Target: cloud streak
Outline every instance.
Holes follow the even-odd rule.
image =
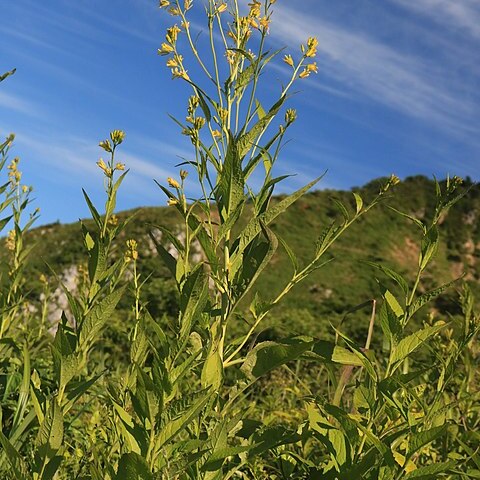
[[[389,0],[404,8],[423,15],[444,26],[456,29],[463,33],[467,33],[475,38],[480,39],[480,3],[476,0]]]
[[[445,81],[442,69],[433,66],[426,60],[403,53],[365,34],[348,30],[338,25],[324,21],[319,18],[304,15],[289,7],[279,6],[275,18],[275,30],[283,42],[298,43],[305,41],[306,34],[317,36],[320,41],[322,74],[328,76],[358,95],[365,96],[401,113],[424,121],[451,134],[463,136],[474,133],[477,129],[472,126],[472,119],[479,113],[472,105],[471,99],[459,94]]]

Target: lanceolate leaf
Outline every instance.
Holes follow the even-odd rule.
[[[421,480],[433,480],[437,479],[439,474],[447,472],[455,467],[456,463],[455,461],[446,461],[448,462],[436,463],[420,467],[407,474],[403,478],[403,480],[408,480],[412,479]]]
[[[264,227],[262,231],[267,241],[259,240],[254,240],[249,247],[246,248],[240,268],[235,274],[234,282],[235,296],[235,305],[237,305],[255,283],[261,273],[269,263],[278,246],[278,240],[271,230]]]
[[[223,221],[227,221],[229,217],[236,209],[239,204],[243,203],[244,193],[244,182],[242,166],[237,144],[231,133],[229,135],[227,151],[221,173],[219,173],[218,186],[219,197],[218,198],[220,215],[222,215]]]
[[[441,294],[456,283],[463,278],[463,274],[462,276],[454,280],[444,284],[430,291],[423,294],[419,297],[410,305],[408,314],[411,316],[417,312],[421,308],[426,304]]]
[[[5,454],[8,461],[12,469],[15,476],[15,480],[29,480],[32,478],[28,471],[27,467],[23,459],[19,453],[12,445],[6,436],[0,431],[0,443],[2,446],[3,451],[0,455]]]
[[[131,452],[122,455],[120,459],[117,473],[116,480],[153,480],[153,476],[149,469],[145,459],[136,452]]]
[[[283,104],[287,97],[283,95],[260,120],[246,133],[241,136],[238,140],[238,154],[241,159],[245,156],[252,147],[257,137],[262,133],[269,123],[278,112]]]
[[[208,389],[204,394],[199,397],[190,407],[181,414],[181,416],[166,423],[166,424],[161,430],[156,439],[155,448],[157,455],[163,446],[192,422],[196,417],[197,419],[199,413],[204,407],[211,397],[211,393]]]
[[[410,457],[414,454],[421,450],[424,446],[442,437],[446,434],[448,427],[449,426],[445,424],[440,426],[429,429],[429,430],[417,432],[412,435],[409,440],[408,451],[408,457]]]
[[[318,178],[279,202],[264,213],[257,217],[251,219],[239,237],[235,242],[232,248],[232,254],[231,259],[232,267],[235,272],[238,268],[244,251],[247,246],[262,230],[262,223],[267,226],[296,201],[306,193],[310,189],[319,182],[322,177],[318,177]]]
[[[311,349],[314,344],[313,340],[306,341],[301,338],[284,339],[282,342],[273,342],[269,341],[260,343],[253,350],[249,352],[241,368],[241,369],[249,378],[257,378],[286,363],[297,358],[304,353]]]
[[[108,295],[97,304],[88,312],[79,328],[79,343],[82,345],[89,345],[96,339],[107,321],[113,313],[119,301],[122,297],[126,288],[126,285]]]
[[[397,364],[402,361],[425,342],[433,335],[445,328],[449,324],[443,323],[441,324],[427,327],[404,338],[399,342],[397,346],[392,349],[391,363],[392,365]]]

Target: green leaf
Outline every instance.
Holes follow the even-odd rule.
[[[443,425],[424,431],[416,432],[411,435],[409,439],[408,446],[408,452],[407,457],[409,458],[413,455],[418,452],[426,445],[442,437],[446,434],[448,429],[448,424]]]
[[[12,69],[12,70],[5,73],[1,75],[0,76],[0,82],[4,81],[6,78],[12,75],[16,72],[16,68]]]
[[[36,442],[37,449],[36,450],[35,456],[37,460],[36,465],[37,472],[42,471],[44,466],[48,465],[49,461],[55,458],[57,453],[63,444],[63,435],[64,431],[63,422],[63,413],[61,408],[58,404],[56,398],[52,398],[50,406],[40,427],[37,435]]]
[[[426,234],[427,230],[427,229],[423,223],[423,222],[412,216],[400,211],[395,208],[391,206],[386,206],[390,209],[396,213],[408,219],[421,229],[424,234]]]
[[[396,318],[402,318],[404,315],[404,311],[400,304],[394,296],[389,290],[385,289],[384,288],[383,295],[383,296],[388,305],[393,313],[398,317]]]
[[[258,136],[263,133],[263,132],[278,112],[285,101],[287,97],[284,95],[279,99],[261,119],[247,132],[239,137],[237,146],[238,150],[238,156],[242,159],[249,152]]]
[[[15,433],[21,422],[24,416],[28,403],[30,388],[30,379],[31,375],[30,364],[30,356],[28,346],[27,344],[24,344],[23,353],[23,373],[22,382],[20,386],[17,404],[10,433],[10,438],[14,432]]]
[[[158,253],[162,259],[168,269],[172,275],[178,282],[177,275],[177,261],[166,249],[157,239],[152,232],[149,232],[150,237],[152,240],[156,248]]]
[[[449,324],[443,323],[441,324],[427,327],[404,338],[392,349],[391,362],[392,365],[400,363],[425,342],[433,335],[445,328]]]
[[[389,304],[385,301],[382,305],[379,312],[380,321],[382,330],[384,334],[387,338],[390,343],[396,344],[402,332],[402,326],[400,321],[398,317],[394,312]]]
[[[245,446],[235,446],[225,447],[221,449],[216,450],[201,467],[201,471],[215,471],[220,470],[226,458],[235,456],[239,454],[247,451],[251,449],[254,445],[247,445]]]
[[[79,344],[89,347],[98,336],[107,321],[111,316],[120,300],[125,292],[126,286],[124,286],[105,297],[88,312],[79,328]]]
[[[13,215],[8,216],[0,220],[0,233],[10,221],[13,217]]]
[[[406,474],[403,478],[405,480],[415,479],[420,480],[426,480],[430,479],[434,480],[438,478],[438,474],[445,473],[454,468],[457,462],[454,461],[446,461],[448,462],[436,463],[421,467],[411,472]]]
[[[242,262],[238,271],[233,271],[234,275],[233,285],[235,298],[235,307],[242,300],[255,283],[261,273],[269,263],[273,256],[278,246],[278,240],[271,230],[262,225],[262,229],[266,242],[255,238],[248,247],[245,249]]]
[[[0,443],[6,455],[7,460],[12,468],[16,480],[26,480],[32,478],[30,474],[28,473],[28,469],[23,459],[17,450],[13,446],[5,435],[0,431]]]
[[[116,480],[153,480],[153,476],[149,469],[145,459],[136,452],[130,452],[122,455],[119,462]]]
[[[345,206],[339,199],[332,197],[331,199],[336,205],[341,213],[343,217],[345,222],[349,221],[350,215],[346,207]]]
[[[218,348],[214,347],[208,355],[203,367],[201,375],[201,379],[202,387],[206,388],[212,386],[216,390],[220,387],[223,377],[223,363]]]
[[[381,271],[395,282],[402,290],[406,297],[408,296],[409,290],[408,284],[406,280],[399,274],[393,270],[383,265],[374,262],[366,261],[363,263],[365,263]]]
[[[430,291],[425,293],[420,296],[410,305],[409,310],[409,315],[411,316],[417,312],[421,308],[426,304],[436,297],[441,294],[460,280],[465,276],[463,274],[462,276],[444,284]]]
[[[187,343],[193,326],[199,319],[208,301],[208,284],[202,271],[200,264],[188,277],[182,289],[180,297],[180,342]]]
[[[250,220],[245,228],[239,237],[235,242],[232,248],[231,262],[233,271],[236,271],[239,267],[242,260],[244,250],[247,246],[262,230],[262,225],[267,226],[273,221],[298,199],[319,182],[323,175],[322,175],[305,186],[279,202],[264,213]]]
[[[439,241],[439,236],[437,227],[434,224],[427,232],[424,237],[422,242],[421,249],[421,254],[419,258],[419,266],[421,270],[424,270],[428,264],[433,258],[435,256],[438,249]]]
[[[363,200],[359,194],[355,192],[352,192],[356,203],[356,213],[359,214],[363,207]]]
[[[155,448],[156,453],[159,454],[162,447],[174,437],[187,427],[199,414],[211,397],[211,391],[207,390],[186,410],[178,417],[166,423],[166,424],[156,437]]]
[[[363,362],[359,359],[357,355],[345,348],[334,344],[334,343],[322,340],[315,341],[312,351],[318,358],[329,363],[335,363],[343,365],[357,366],[359,367],[363,366]]]
[[[282,246],[285,250],[291,262],[294,269],[294,273],[297,273],[299,266],[298,260],[295,254],[288,244],[287,244],[285,240],[278,236],[277,237],[278,239],[282,245]]]
[[[217,181],[219,195],[217,199],[220,213],[224,222],[228,219],[231,214],[236,210],[237,206],[243,202],[244,194],[244,181],[241,157],[239,154],[237,142],[229,131],[228,145],[221,173],[219,173]]]
[[[101,229],[102,225],[101,219],[100,215],[95,207],[84,189],[82,189],[83,194],[86,201],[87,205],[98,228]]]
[[[259,344],[247,354],[241,369],[249,378],[258,378],[272,370],[284,364],[297,358],[307,351],[311,349],[314,344],[313,340],[306,341],[297,337],[298,338],[286,339],[280,342],[267,341]]]

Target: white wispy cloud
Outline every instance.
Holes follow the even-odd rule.
[[[440,23],[445,26],[471,35],[480,39],[480,2],[476,0],[389,0],[405,8],[421,14],[430,18],[436,22]]]
[[[457,93],[444,79],[443,69],[431,64],[428,59],[416,57],[402,52],[363,33],[347,30],[339,25],[327,22],[318,17],[305,15],[292,8],[280,5],[274,19],[276,27],[271,29],[287,44],[304,42],[307,35],[316,35],[320,43],[320,55],[319,59],[321,74],[334,79],[358,95],[370,98],[404,114],[421,119],[453,134],[467,135],[477,131],[472,125],[472,119],[478,112],[467,97]]]
[[[17,95],[12,93],[8,93],[0,90],[0,106],[7,109],[31,116],[37,117],[41,114],[39,107],[34,103],[24,99]]]

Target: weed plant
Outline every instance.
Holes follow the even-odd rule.
[[[175,23],[167,32],[158,54],[165,56],[173,77],[191,88],[185,120],[174,120],[192,143],[192,159],[181,164],[178,176],[158,185],[180,217],[181,235],[164,225],[149,226],[151,239],[173,279],[178,294],[177,318],[170,322],[160,311],[151,311],[146,295],[151,278],[143,273],[137,240],[119,241],[130,219],[120,221],[115,212],[117,195],[127,172],[116,156],[126,134],[116,129],[100,145],[108,159],[96,162],[103,175],[106,201],[102,213],[83,192],[93,219],[80,225],[85,257],[79,287],[75,293],[62,284],[69,306],[55,327],[46,321],[52,283],[62,283],[46,266],[42,276],[43,296],[37,300],[28,298],[23,272],[32,248],[23,239],[38,215],[37,209],[29,216],[31,188],[22,184],[17,158],[9,164],[7,181],[0,189],[1,229],[12,226],[5,241],[10,260],[1,282],[0,324],[1,478],[22,480],[73,479],[109,480],[160,479],[377,479],[480,478],[478,380],[476,376],[478,322],[469,289],[465,286],[461,298],[463,317],[452,319],[426,315],[423,307],[455,282],[419,294],[422,279],[433,260],[439,243],[438,227],[444,213],[466,193],[457,177],[436,185],[434,209],[427,223],[398,211],[418,228],[419,256],[416,277],[407,278],[379,263],[366,266],[379,276],[380,297],[345,312],[345,322],[367,307],[372,314],[366,339],[360,344],[345,335],[342,324],[334,326],[335,342],[303,335],[263,341],[258,337],[269,315],[298,284],[331,261],[328,251],[348,228],[387,197],[398,179],[392,175],[368,202],[355,192],[350,203],[332,200],[342,219],[324,227],[307,263],[301,263],[287,243],[272,232],[272,223],[319,181],[319,177],[292,194],[274,199],[274,188],[286,178],[273,176],[286,132],[296,119],[296,111],[285,107],[293,84],[317,72],[317,40],[310,37],[298,52],[282,56],[292,75],[268,108],[259,101],[259,85],[271,61],[282,54],[265,50],[275,0],[224,3],[208,0],[206,7],[207,43],[199,48],[189,24],[193,1],[159,1]],[[291,275],[281,290],[270,297],[261,298],[255,285],[280,246],[291,260]],[[120,302],[130,302],[131,313],[127,319],[128,350],[120,355],[104,341],[106,329],[114,329],[115,309]],[[197,198],[186,197],[187,182],[195,182],[202,194]],[[196,62],[203,78],[190,78],[187,62]],[[0,146],[3,170],[13,137]],[[262,179],[259,189],[250,188],[252,176]],[[248,326],[240,335],[237,322]]]

